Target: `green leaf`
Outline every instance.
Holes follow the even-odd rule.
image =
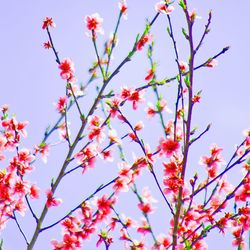
[[[8,118],[8,113],[6,111],[3,116],[3,120],[9,119]]]
[[[130,51],[128,55],[128,58],[131,59],[135,52],[134,51]]]
[[[246,161],[247,165],[250,165],[250,158]]]
[[[182,27],[182,32],[184,36],[188,41],[189,37],[187,34],[185,29],[183,28]]]
[[[206,226],[203,230],[205,231],[203,232],[208,232],[212,227],[212,225],[210,225]]]
[[[147,54],[148,58],[151,58],[152,56],[152,47],[150,44],[148,47]]]
[[[197,128],[196,126],[195,128],[190,131],[190,135],[192,135],[196,132]]]
[[[200,96],[202,92],[202,90],[200,90],[197,92],[197,96]]]
[[[46,146],[46,142],[44,141],[42,142],[41,142],[39,146],[42,148],[42,147]]]
[[[169,27],[167,27],[167,31],[169,35],[170,36],[171,36],[171,32]]]
[[[183,0],[180,0],[179,3],[179,5],[183,10],[186,9],[186,6]]]
[[[110,117],[106,120],[106,123],[109,127],[110,125],[110,121],[111,123],[110,118]]]
[[[1,239],[0,244],[0,250],[3,250],[3,239]]]
[[[146,27],[144,33],[144,35],[149,33],[150,28],[150,24],[148,20],[146,22]]]
[[[187,240],[184,241],[185,245],[185,249],[187,250],[191,250],[191,243]]]
[[[187,74],[184,79],[184,81],[187,87],[190,87],[190,83],[189,76]]]
[[[158,110],[159,112],[161,108],[160,107],[160,100],[157,100],[156,105],[157,112]]]
[[[101,235],[103,238],[107,238],[108,234],[108,232],[103,230],[101,230]]]
[[[176,79],[179,83],[180,79],[180,75],[177,75],[176,78]]]

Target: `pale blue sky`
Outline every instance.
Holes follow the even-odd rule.
[[[53,123],[57,117],[53,104],[59,96],[65,95],[64,81],[60,79],[59,72],[52,51],[45,50],[42,45],[47,39],[46,32],[41,29],[42,21],[45,16],[52,16],[58,28],[51,31],[60,58],[69,57],[75,62],[76,74],[79,82],[86,82],[89,77],[87,70],[95,57],[93,47],[90,40],[85,34],[86,30],[84,22],[84,17],[97,11],[104,19],[104,26],[105,34],[98,41],[98,45],[102,50],[102,43],[114,28],[114,23],[118,15],[117,8],[118,1],[110,0],[81,1],[51,0],[36,1],[28,0],[21,1],[15,0],[1,1],[0,31],[2,35],[0,41],[1,69],[1,81],[0,104],[9,104],[11,113],[17,114],[17,120],[28,120],[30,124],[27,129],[29,136],[24,142],[24,147],[30,147],[40,142],[47,125]],[[192,153],[192,162],[197,163],[201,154],[208,152],[209,145],[214,142],[225,148],[224,158],[228,159],[232,153],[235,145],[242,141],[242,130],[250,126],[250,117],[249,113],[250,101],[249,95],[250,89],[248,76],[250,54],[249,50],[250,38],[249,31],[250,17],[249,12],[250,4],[248,0],[237,1],[227,0],[194,0],[190,1],[202,19],[196,20],[197,38],[207,19],[206,15],[209,9],[213,9],[213,16],[211,30],[197,58],[197,64],[216,54],[225,46],[231,46],[229,52],[218,59],[220,65],[213,69],[201,69],[196,76],[197,89],[203,89],[201,105],[195,110],[193,126],[197,125],[201,130],[212,122],[212,129],[201,143]],[[119,46],[114,53],[114,60],[111,70],[124,58],[132,47],[137,33],[143,32],[146,18],[151,19],[155,14],[154,5],[157,1],[128,0],[128,21],[122,21],[119,33]],[[173,76],[175,68],[172,48],[166,33],[166,21],[162,15],[152,29],[156,41],[154,57],[159,66],[158,77]],[[144,51],[135,56],[132,62],[126,65],[118,76],[111,83],[111,88],[116,88],[122,84],[135,85],[142,82],[149,67]],[[51,157],[46,165],[39,161],[36,165],[38,174],[32,174],[32,178],[43,188],[48,187],[51,176],[55,175],[59,163],[63,161],[63,157],[57,153],[51,152]],[[9,223],[3,235],[4,239],[4,250],[25,249],[25,243],[13,224]],[[171,16],[177,38],[179,50],[182,60],[187,60],[187,47],[180,34],[180,28],[183,23],[183,17],[179,10]],[[58,228],[50,232],[44,233],[37,243],[35,250],[48,249],[50,245],[48,241],[55,234],[58,240],[60,236]],[[223,239],[219,240],[213,235],[208,242],[214,247],[222,247],[226,249],[233,249],[229,240]],[[52,209],[48,221],[53,221],[53,217],[58,213],[58,209]],[[22,220],[25,230],[31,230],[32,225]],[[103,177],[103,182],[110,180],[115,173],[107,173],[108,178]],[[98,184],[93,187],[87,182],[87,189],[94,190]],[[96,95],[92,88],[87,95]],[[69,198],[74,190],[66,192]],[[93,245],[84,249],[96,249]],[[64,183],[70,185],[70,179]],[[65,148],[61,147],[61,151],[65,152]],[[35,204],[35,208],[39,209],[39,205]],[[82,182],[80,187],[85,188]],[[169,100],[174,100],[170,95]]]

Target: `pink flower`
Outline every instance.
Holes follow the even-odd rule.
[[[116,193],[121,192],[125,192],[129,191],[129,189],[130,179],[125,177],[121,177],[117,178],[113,186],[113,190],[114,189]]]
[[[144,98],[143,100],[143,96],[144,92],[142,91],[134,90],[136,91],[133,91],[128,99],[130,101],[132,101],[133,108],[135,111],[138,107],[138,103],[140,102],[143,102]]]
[[[64,59],[63,59],[59,66],[60,71],[61,70],[60,74],[61,78],[66,80],[70,82],[74,82],[75,80],[74,73],[75,69],[74,71],[74,65],[71,59],[67,58],[66,58]]]
[[[68,136],[70,136],[70,130],[68,129],[66,129],[66,125],[67,124],[63,123],[62,124],[58,126],[58,131],[60,140],[64,140],[68,139]]]
[[[33,160],[34,162],[35,156],[32,155],[28,149],[21,149],[18,154],[18,159],[20,162],[27,163],[31,163]]]
[[[108,135],[108,137],[110,141],[110,143],[116,143],[121,144],[122,143],[118,136],[116,131],[113,129],[111,130],[109,130]]]
[[[89,134],[88,132],[88,138],[91,140],[97,139],[95,140],[99,143],[103,142],[106,136],[104,132],[103,131],[104,127],[92,127],[90,130]]]
[[[146,115],[147,113],[147,118],[151,118],[155,116],[154,115],[158,112],[154,109],[154,107],[152,103],[148,103],[148,107],[145,109]]]
[[[35,185],[33,184],[30,188],[30,195],[29,193],[30,197],[30,198],[34,199],[38,199],[39,197],[39,188]]]
[[[122,1],[118,3],[118,6],[120,11],[123,15],[124,19],[127,19],[127,5],[126,0],[120,0]]]
[[[144,101],[143,97],[144,93],[144,91],[134,90],[133,88],[123,87],[122,88],[122,92],[121,90],[120,97],[124,100],[128,100],[132,102],[133,108],[135,110],[137,109],[138,105],[139,102],[143,102]]]
[[[160,13],[164,14],[168,14],[172,12],[173,12],[174,8],[175,7],[171,6],[166,5],[170,2],[168,1],[161,1],[155,4],[155,10]]]
[[[43,43],[43,47],[46,49],[48,49],[52,48],[52,46],[50,42],[48,41]]]
[[[107,215],[111,213],[111,207],[115,202],[116,201],[115,198],[109,198],[105,195],[104,195],[100,198],[98,198],[96,203],[98,210],[99,215],[99,219],[102,220],[104,217],[105,219]]]
[[[55,28],[56,26],[51,17],[45,17],[43,21],[42,29],[47,29],[50,25],[50,27]]]
[[[101,152],[100,156],[102,160],[103,159],[107,161],[112,162],[113,161],[113,157],[112,152],[111,150],[108,150]]]
[[[138,208],[145,214],[151,213],[153,210],[153,208],[151,204],[149,203],[144,203],[142,202],[138,204]]]
[[[160,141],[159,150],[160,148],[160,156],[164,154],[167,156],[165,157],[170,157],[176,152],[177,152],[180,146],[178,142],[173,140],[173,139],[169,138],[171,139],[165,139],[161,138]]]
[[[144,125],[142,121],[140,121],[136,123],[134,127],[134,130],[138,131],[142,129],[143,129]]]
[[[193,11],[188,11],[189,18],[191,22],[195,22],[194,21],[197,17],[197,15],[196,10],[191,10]]]
[[[47,201],[46,204],[47,208],[49,208],[53,206],[59,206],[62,202],[62,200],[60,199],[55,198],[54,199],[53,194],[51,190],[47,190],[46,193],[47,197]]]
[[[142,50],[142,49],[146,43],[150,42],[151,40],[152,42],[153,36],[150,34],[146,34],[148,35],[145,35],[137,42],[136,47],[137,50]]]
[[[75,154],[74,158],[78,159],[80,164],[83,166],[83,171],[85,171],[87,167],[92,167],[92,169],[95,165],[95,159],[97,154],[97,150],[95,145],[93,144],[86,147],[79,152]]]
[[[41,143],[40,145],[35,145],[35,154],[40,153],[41,155],[41,157],[45,164],[46,162],[47,164],[47,157],[49,153],[49,145],[45,143]]]
[[[187,71],[188,67],[187,63],[182,61],[180,61],[179,64],[179,68],[182,73],[185,73],[183,72]]]
[[[218,65],[218,61],[216,59],[212,59],[210,60],[206,63],[207,68],[208,67],[213,68],[217,66]]]
[[[150,81],[154,76],[154,74],[155,74],[153,69],[149,69],[145,78],[146,81]]]
[[[66,108],[67,100],[67,96],[62,96],[64,97],[59,97],[59,99],[56,104],[56,110],[60,113],[64,113]]]
[[[90,115],[88,119],[89,127],[90,128],[95,127],[99,127],[101,124],[102,120],[99,116],[93,115],[91,117]]]
[[[137,228],[137,232],[139,233],[143,233],[141,234],[145,235],[151,231],[151,230],[150,226],[146,220],[146,219],[143,218],[142,221],[142,225]]]
[[[103,32],[103,30],[101,26],[103,22],[103,20],[99,15],[98,13],[95,13],[91,15],[85,17],[85,22],[88,30],[91,31],[95,32],[96,33],[98,32],[102,34]]]
[[[170,236],[166,236],[162,234],[158,236],[157,239],[158,247],[163,247],[158,249],[166,249],[169,245],[170,247],[171,241],[171,240]]]
[[[13,204],[15,208],[15,210],[19,212],[21,216],[24,216],[25,214],[26,208],[27,208],[23,200],[24,199],[20,199],[16,201],[14,201],[14,204]]]

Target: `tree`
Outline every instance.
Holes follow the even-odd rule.
[[[66,94],[60,97],[55,106],[61,117],[56,123],[46,129],[43,140],[32,151],[21,147],[20,140],[25,134],[26,122],[19,122],[9,114],[7,105],[2,107],[2,152],[16,149],[9,159],[6,169],[1,172],[2,225],[8,220],[13,220],[31,250],[41,234],[61,223],[64,229],[63,239],[52,242],[55,249],[76,249],[87,237],[98,234],[97,245],[104,244],[107,250],[113,243],[113,238],[118,238],[133,249],[143,249],[145,242],[135,240],[141,233],[148,241],[147,248],[153,246],[157,249],[184,247],[186,249],[206,249],[204,239],[210,231],[217,229],[222,232],[228,227],[232,227],[234,238],[233,245],[241,247],[243,233],[249,229],[248,189],[249,185],[249,164],[247,156],[249,152],[249,131],[246,129],[245,136],[224,165],[221,154],[222,148],[212,144],[209,154],[201,157],[200,162],[204,167],[197,166],[190,171],[193,164],[190,154],[203,140],[210,128],[209,123],[202,129],[196,129],[193,124],[193,114],[202,96],[201,87],[195,80],[196,73],[205,68],[214,68],[217,64],[217,58],[229,50],[227,46],[204,59],[201,63],[196,63],[196,59],[210,30],[212,11],[208,15],[208,19],[198,38],[193,37],[193,30],[197,21],[197,13],[184,1],[180,1],[179,5],[168,2],[157,2],[155,16],[146,22],[144,29],[136,37],[124,58],[116,65],[111,65],[112,56],[116,49],[118,28],[127,11],[126,2],[119,3],[119,15],[114,33],[106,43],[102,53],[99,43],[103,20],[99,14],[87,15],[85,20],[90,42],[92,39],[96,60],[90,69],[90,79],[80,87],[76,85],[74,64],[70,58],[60,58],[57,48],[51,35],[51,28],[56,27],[51,17],[45,17],[42,28],[47,32],[48,40],[44,43],[44,47],[51,50],[55,56],[61,78],[66,81],[65,88]],[[33,209],[33,203],[29,200],[38,196],[38,190],[35,184],[27,182],[29,173],[36,164],[35,157],[40,154],[45,161],[49,150],[53,153],[54,140],[53,133],[58,130],[61,141],[58,146],[56,165],[63,154],[62,166],[49,176],[50,181],[45,184],[47,188],[45,201],[41,200],[40,214]],[[168,76],[160,76],[158,62],[154,59],[157,52],[157,44],[154,40],[153,29],[161,17],[167,21],[167,32],[176,68],[167,69]],[[147,58],[148,72],[133,86],[113,86],[124,68],[132,61],[136,61],[136,56]],[[65,206],[56,198],[58,190],[68,178],[83,175],[84,185],[88,180],[88,174],[92,170],[96,183],[87,183],[90,191],[82,193],[82,189],[78,190],[78,182],[70,183],[66,190],[72,187],[74,193],[79,192],[78,196],[70,198]],[[136,224],[131,218],[122,218],[118,196],[125,197],[124,192],[132,192],[137,200],[133,202],[134,208],[138,210],[134,216],[140,212],[144,219]],[[166,221],[171,223],[162,231],[165,235],[159,235],[156,221],[152,220],[153,204],[154,200],[150,192],[151,188],[158,193],[159,207],[168,212],[164,214]],[[35,229],[28,238],[21,225],[17,213],[24,214],[24,202],[34,219]],[[175,12],[174,7],[182,11],[186,25],[181,29],[174,30],[172,16]],[[239,177],[235,186],[230,186],[224,175],[237,168],[244,169],[244,175]],[[187,45],[187,52],[178,49],[177,30],[182,35],[181,42],[185,41]],[[44,220],[54,207],[59,205],[62,212],[57,212],[46,225]],[[98,170],[98,166],[112,160],[111,167],[105,166],[105,170]],[[92,88],[96,88],[96,96],[87,97],[87,91]],[[105,174],[113,176],[109,181],[97,180]],[[131,77],[140,71],[133,66]],[[150,189],[143,188],[145,179]],[[149,122],[144,119],[146,115],[153,119]],[[229,209],[234,202],[235,210]],[[147,104],[146,100],[152,100],[152,104]],[[173,113],[165,114],[171,108]],[[132,150],[137,156],[131,157]],[[88,203],[94,199],[94,204]],[[107,219],[109,225],[104,225]],[[134,224],[136,229],[130,229]],[[126,81],[132,82],[130,77]],[[87,187],[83,185],[85,191]]]

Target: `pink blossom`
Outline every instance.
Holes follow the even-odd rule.
[[[62,124],[58,126],[58,131],[60,140],[66,140],[69,135],[70,137],[70,130],[68,129],[66,129],[66,125],[67,124],[63,123]]]
[[[187,63],[183,61],[179,61],[179,68],[182,73],[186,72],[188,68],[188,67]]]
[[[60,71],[61,70],[60,74],[61,78],[68,81],[69,82],[75,82],[74,71],[75,71],[74,66],[74,65],[71,59],[67,58],[64,58],[61,62],[59,66]]]
[[[216,59],[212,59],[210,60],[206,63],[207,68],[208,67],[213,68],[217,66],[218,65],[218,61]]]
[[[103,142],[106,136],[104,132],[103,133],[104,127],[93,127],[90,130],[89,134],[88,132],[88,138],[91,140],[97,139],[95,140],[99,143]]]
[[[19,198],[21,199],[19,199],[13,202],[15,203],[11,204],[14,205],[14,210],[19,212],[20,214],[20,215],[24,216],[25,214],[25,212],[27,208],[25,204],[23,199]]]
[[[139,131],[143,129],[144,125],[142,121],[139,121],[135,124],[134,129],[135,131]]]
[[[43,21],[43,24],[42,29],[47,29],[48,27],[55,28],[56,26],[51,17],[45,17]]]
[[[101,159],[111,162],[113,162],[113,158],[114,159],[112,154],[112,150],[104,150],[106,151],[102,151],[100,155]]]
[[[90,116],[88,118],[89,128],[95,127],[99,127],[101,124],[102,120],[99,116],[95,115]]]
[[[121,0],[118,4],[119,9],[122,14],[123,14],[124,19],[127,19],[127,5],[126,0]]]
[[[118,110],[121,102],[120,98],[114,97],[116,98],[113,98],[111,99],[109,104],[108,109],[107,109],[113,119],[118,113]]]
[[[52,48],[52,46],[50,42],[51,41],[48,41],[43,43],[43,47],[46,49],[48,49]]]
[[[46,192],[47,200],[46,204],[47,208],[49,208],[53,206],[59,206],[62,202],[62,200],[57,198],[55,198],[54,199],[53,194],[51,190],[47,190]]]
[[[133,108],[135,111],[138,107],[138,103],[140,102],[143,102],[144,101],[143,94],[144,96],[144,92],[142,91],[134,90],[131,94],[128,99],[130,101],[132,101]]]
[[[158,112],[154,109],[154,107],[152,103],[148,103],[148,107],[145,109],[146,115],[147,113],[147,118],[151,118],[155,116],[154,115]]]
[[[84,167],[83,171],[85,171],[87,167],[93,168],[95,165],[95,161],[97,153],[97,149],[95,144],[91,144],[83,149],[79,152],[75,154],[74,158],[78,159],[80,164]]]
[[[89,31],[93,31],[95,33],[100,32],[98,33],[103,33],[103,30],[101,26],[103,22],[103,20],[98,13],[94,13],[94,14],[86,16],[85,19],[85,21],[87,28]]]
[[[161,1],[155,4],[155,10],[160,13],[164,14],[168,14],[174,11],[174,7],[173,6],[169,6],[167,4],[171,1]]]
[[[47,164],[47,157],[49,153],[49,145],[45,143],[41,143],[40,145],[35,145],[35,154],[40,153],[41,155],[41,157],[45,164],[46,162]]]
[[[176,141],[172,140],[174,139],[168,138],[170,139],[165,139],[161,138],[160,141],[159,147],[160,151],[160,156],[164,154],[165,154],[166,157],[170,157],[175,153],[177,152],[180,147],[180,144]]]
[[[114,189],[116,193],[121,192],[128,192],[129,190],[130,179],[125,177],[120,177],[116,179],[114,185],[113,184],[113,189]]]
[[[111,130],[109,130],[108,135],[108,137],[110,141],[110,143],[116,143],[121,144],[122,143],[118,136],[116,131],[113,129]]]
[[[30,197],[30,198],[34,199],[38,199],[39,197],[39,189],[36,185],[32,184],[34,185],[31,185],[30,190],[30,195],[29,193]]]
[[[137,50],[142,50],[142,49],[145,45],[146,44],[152,41],[153,40],[153,36],[151,34],[147,34],[145,35],[137,42],[136,47]]]
[[[155,74],[153,69],[149,69],[145,78],[145,81],[149,81],[154,77],[154,73]]]
[[[64,113],[66,111],[67,97],[68,96],[62,96],[64,97],[59,97],[59,98],[56,104],[56,110],[60,113]]]

